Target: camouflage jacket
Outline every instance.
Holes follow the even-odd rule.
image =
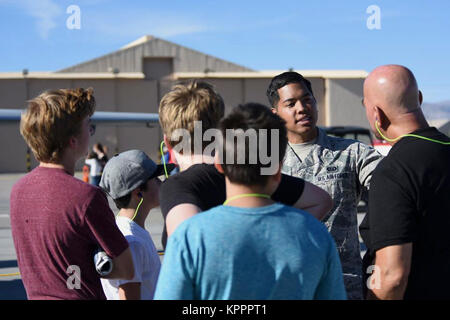
[[[319,129],[317,142],[302,163],[292,148],[288,145],[282,168],[282,172],[286,174],[299,177],[320,187],[330,194],[334,202],[334,207],[323,220],[334,239],[340,255],[347,292],[349,299],[362,299],[362,264],[358,234],[357,215],[357,207],[363,188],[368,189],[372,173],[382,157],[374,148],[354,140],[332,137],[326,135],[325,131]]]

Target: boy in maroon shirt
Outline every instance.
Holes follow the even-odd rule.
[[[89,138],[94,132],[94,128],[90,123],[90,117],[95,111],[95,100],[92,94],[92,89],[62,89],[43,93],[31,101],[21,120],[20,131],[40,165],[22,178],[14,185],[10,198],[12,232],[21,276],[29,299],[105,299],[99,276],[94,266],[93,256],[97,248],[102,248],[113,260],[113,269],[108,278],[132,279],[134,270],[131,254],[126,240],[115,224],[114,216],[102,191],[73,177],[77,160],[84,158],[88,151]]]

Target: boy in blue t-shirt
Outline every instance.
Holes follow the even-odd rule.
[[[286,149],[287,140],[284,122],[267,107],[257,104],[246,104],[236,107],[220,124],[223,142],[216,158],[216,168],[226,176],[227,200],[224,204],[197,215],[183,222],[175,231],[169,239],[155,294],[155,299],[169,300],[182,299],[250,299],[254,300],[269,299],[347,299],[343,282],[341,265],[334,241],[323,224],[306,212],[274,202],[267,196],[274,192],[281,180],[280,165]],[[269,159],[277,162],[267,164],[267,150],[271,150]],[[234,132],[238,139],[228,139],[229,132]],[[274,173],[267,169],[276,163]],[[243,164],[235,164],[242,163],[242,155],[246,158]]]

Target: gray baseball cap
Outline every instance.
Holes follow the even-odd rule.
[[[128,194],[150,179],[164,174],[164,166],[155,164],[142,150],[129,150],[116,155],[109,160],[104,167],[100,183],[100,187],[108,193],[113,199],[117,199]],[[167,170],[169,172],[174,169],[174,164],[166,164]]]

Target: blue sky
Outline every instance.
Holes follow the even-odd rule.
[[[296,68],[294,69],[361,69],[369,71],[378,65],[392,63],[407,65],[414,72],[427,102],[450,100],[450,0],[416,1],[371,0],[259,1],[174,1],[163,1],[63,0],[0,0],[0,34],[2,41],[0,53],[0,72],[17,71],[27,68],[31,71],[54,71],[114,51],[147,33],[257,70]],[[70,15],[65,10],[73,4],[81,8],[81,30],[69,30],[66,26],[66,21]],[[381,30],[369,30],[365,24],[370,15],[365,10],[371,5],[377,5],[381,11]]]

